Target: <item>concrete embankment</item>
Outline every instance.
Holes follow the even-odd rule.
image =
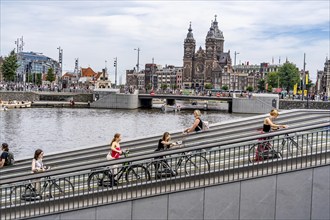
[[[74,102],[74,104],[70,102],[56,101],[36,101],[32,103],[31,107],[40,108],[50,108],[54,107],[63,108],[88,108],[90,107],[90,103],[86,102]]]

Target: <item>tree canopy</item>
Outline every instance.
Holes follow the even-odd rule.
[[[51,82],[55,81],[55,77],[54,70],[51,68],[49,68],[46,76],[46,80],[50,82]]]
[[[300,76],[299,71],[295,64],[287,62],[286,61],[279,69],[278,76],[279,74],[279,79],[281,87],[286,89],[289,94],[290,89],[293,89],[293,87],[295,84],[300,82]]]
[[[228,86],[227,85],[223,85],[222,87],[222,91],[223,90],[227,91],[228,90]]]
[[[252,92],[254,90],[252,86],[248,86],[246,89],[247,91]]]
[[[261,91],[261,92],[265,90],[265,80],[264,79],[260,79],[258,82],[257,86],[259,91]]]
[[[268,86],[271,86],[273,88],[278,88],[280,87],[279,82],[279,73],[277,72],[270,72],[267,76],[266,81],[268,84]]]
[[[211,83],[207,83],[205,86],[205,89],[212,89],[213,87]]]
[[[7,81],[15,81],[15,80],[17,69],[19,66],[17,62],[17,57],[15,51],[16,50],[12,50],[8,56],[9,57],[5,57],[2,65],[1,66],[1,71],[6,82]]]

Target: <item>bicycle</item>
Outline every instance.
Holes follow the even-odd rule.
[[[182,168],[183,163],[184,165],[184,172],[188,175],[190,175],[194,173],[201,173],[201,171],[210,171],[210,165],[208,160],[203,156],[198,154],[194,154],[183,152],[179,155],[181,155],[175,165],[174,170],[168,163],[166,159],[157,158],[153,161],[148,164],[147,167],[148,170],[152,170],[152,166],[156,167],[155,168],[156,177],[160,178],[162,176],[162,172],[167,176],[175,176],[178,172],[179,168]],[[183,141],[177,141],[176,143],[180,148],[183,144]]]
[[[117,185],[119,180],[125,175],[125,179],[127,183],[137,182],[144,181],[144,180],[149,181],[150,179],[150,174],[146,167],[142,166],[144,165],[136,164],[132,165],[131,162],[125,162],[121,168],[117,173],[113,175],[111,169],[111,167],[107,167],[107,169],[102,168],[94,169],[88,178],[88,190],[89,190],[103,186],[106,187],[111,187]],[[129,152],[127,149],[124,153],[125,158],[128,157]]]
[[[46,177],[46,181],[44,181],[44,183],[40,192],[37,192],[36,188],[34,187],[34,183],[31,182],[25,185],[16,186],[11,189],[10,194],[10,199],[12,204],[13,204],[17,201],[22,200],[29,201],[40,200],[43,198],[43,194],[45,194],[48,188],[49,196],[51,198],[58,196],[72,196],[74,193],[74,187],[72,183],[68,180],[64,178],[54,179],[49,178],[51,177]]]
[[[312,146],[310,142],[307,138],[302,136],[300,137],[296,135],[297,136],[289,136],[289,134],[285,134],[285,138],[283,139],[281,143],[281,147],[279,148],[283,155],[284,149],[287,145],[287,152],[289,152],[290,156],[294,155],[294,147],[296,151],[296,155],[301,155],[303,150],[304,145],[305,146],[308,148],[309,148]]]
[[[280,146],[277,151],[274,148],[270,142],[271,136],[270,138],[258,139],[263,142],[252,145],[249,149],[249,161],[250,163],[254,161],[261,161],[267,159],[275,158],[279,158],[283,156],[284,154],[285,149],[287,146],[287,151],[290,155],[291,157],[294,153],[294,147],[296,151],[296,155],[300,155],[304,146],[311,147],[311,143],[310,142],[307,138],[303,137],[299,138],[298,136],[289,136],[289,134],[285,134]]]

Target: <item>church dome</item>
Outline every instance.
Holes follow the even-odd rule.
[[[224,40],[223,32],[218,28],[218,23],[216,19],[217,16],[215,14],[215,20],[211,22],[211,25],[210,30],[209,30],[206,38],[209,39],[207,38],[212,38],[220,40]]]
[[[186,39],[194,39],[193,36],[191,25],[191,21],[190,24],[187,35]]]

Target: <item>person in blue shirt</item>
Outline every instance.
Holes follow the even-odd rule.
[[[1,168],[5,166],[9,165],[8,156],[9,158],[9,148],[7,143],[2,143],[2,152],[0,156],[0,168]]]

